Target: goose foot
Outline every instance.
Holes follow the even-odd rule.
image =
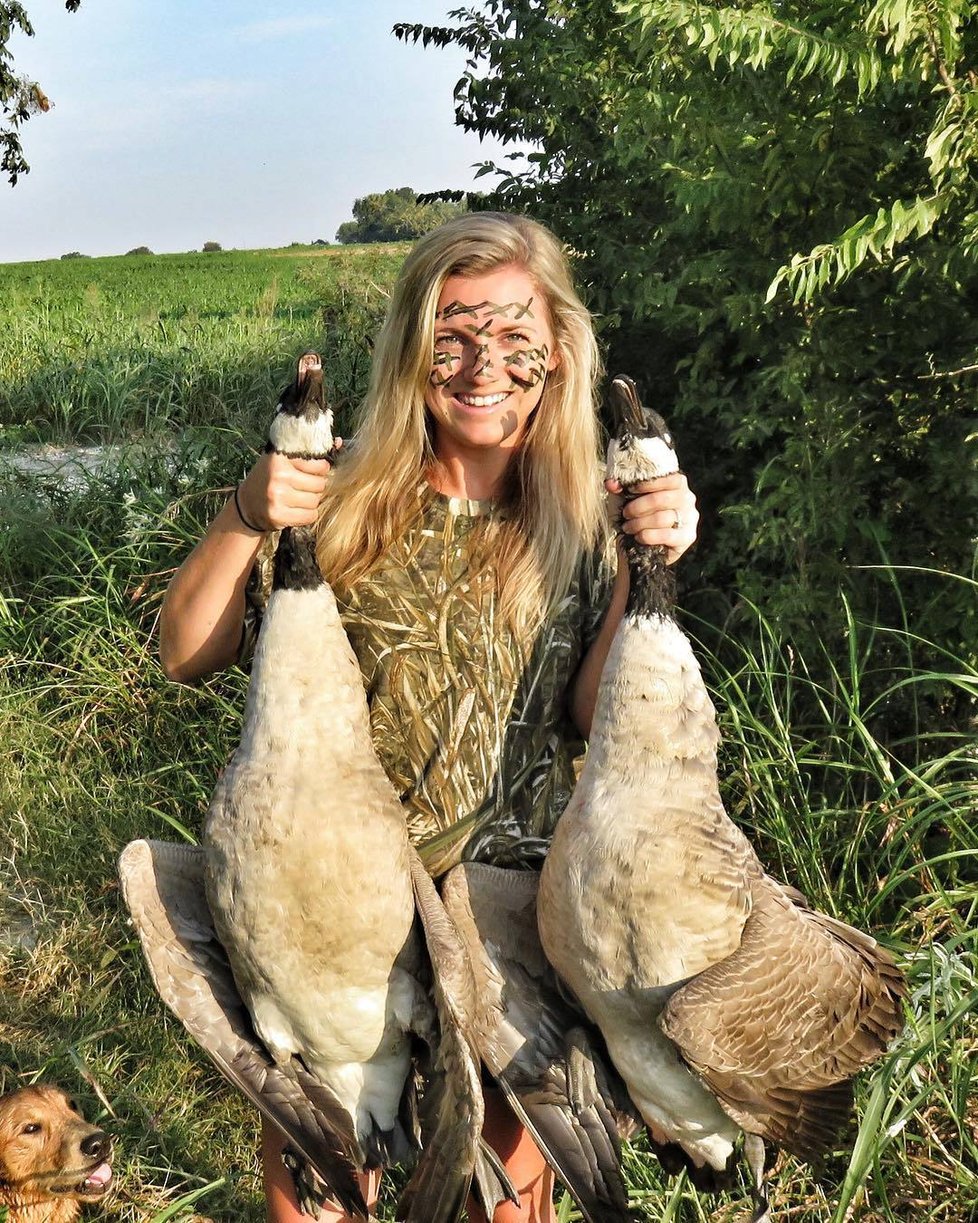
[[[518,1207],[520,1203],[519,1194],[508,1175],[502,1162],[497,1153],[480,1137],[475,1163],[473,1178],[473,1191],[488,1219],[493,1218],[497,1206],[507,1201]]]
[[[750,1223],[770,1223],[771,1218],[769,1202],[765,1190],[765,1150],[763,1141],[758,1134],[744,1134],[744,1154],[752,1175],[754,1183],[753,1199],[754,1209]]]
[[[291,1146],[287,1144],[282,1153],[282,1159],[291,1177],[301,1213],[316,1218],[327,1201],[329,1196],[328,1189],[313,1167]]]

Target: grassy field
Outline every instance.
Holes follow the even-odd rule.
[[[7,450],[26,442],[141,441],[115,470],[70,489],[46,477],[5,470],[0,501],[0,728],[7,753],[0,780],[0,1088],[51,1078],[68,1086],[118,1139],[119,1191],[99,1216],[111,1221],[195,1219],[257,1223],[261,1218],[254,1117],[161,1009],[121,909],[114,860],[131,837],[196,837],[214,780],[235,742],[246,678],[232,672],[191,691],[166,683],[155,658],[154,629],[165,582],[246,464],[294,356],[310,345],[323,351],[337,400],[348,407],[362,390],[373,330],[401,250],[348,250],[315,257],[295,251],[94,260],[0,268],[0,430]],[[912,986],[907,1031],[882,1066],[859,1085],[860,1122],[854,1143],[817,1172],[782,1157],[773,1175],[775,1217],[794,1220],[963,1221],[978,1219],[978,1099],[974,1083],[978,1028],[978,875],[975,742],[919,732],[894,745],[876,732],[894,702],[912,713],[917,693],[940,685],[978,695],[974,660],[948,658],[940,675],[918,668],[919,643],[899,625],[851,624],[844,656],[801,658],[758,613],[751,628],[706,664],[723,719],[725,796],[775,873],[806,891],[815,904],[876,932],[904,962]],[[711,1201],[681,1181],[665,1181],[640,1150],[629,1153],[628,1173],[635,1200],[649,1220],[745,1219],[745,1188]],[[880,655],[902,659],[884,684],[871,674]]]
[[[334,376],[342,408],[361,387],[370,354],[365,344],[383,302],[383,290],[403,257],[403,247],[381,246],[370,248],[338,248],[81,259],[0,266],[0,437],[9,441],[108,441],[214,425],[259,433],[269,404],[297,355],[307,347],[320,346]],[[324,303],[335,310],[324,318]]]

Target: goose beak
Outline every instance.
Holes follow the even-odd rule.
[[[645,423],[644,414],[635,383],[631,378],[625,375],[619,375],[612,380],[608,396],[608,402],[613,428],[619,436],[625,433],[643,433]]]

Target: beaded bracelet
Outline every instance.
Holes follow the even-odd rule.
[[[254,526],[245,516],[242,511],[239,499],[239,495],[240,485],[235,488],[233,496],[234,503],[237,514],[240,520],[245,527],[256,534],[265,534],[264,529]]]

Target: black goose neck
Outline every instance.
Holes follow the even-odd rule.
[[[665,562],[665,548],[641,544],[631,536],[624,536],[624,548],[629,570],[629,589],[625,612],[631,616],[650,616],[673,617],[676,598],[676,579],[672,570]]]
[[[315,530],[309,527],[287,527],[281,531],[275,555],[272,589],[301,590],[317,589],[324,581],[317,559]]]

